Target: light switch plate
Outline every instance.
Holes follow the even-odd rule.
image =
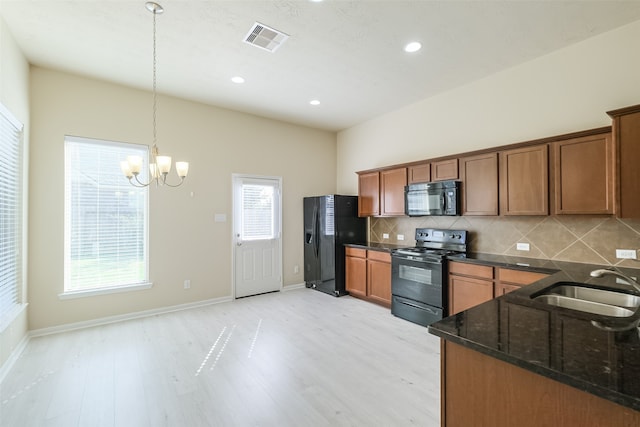
[[[398,234],[397,236],[397,240],[399,241],[403,241],[404,239],[404,235],[402,234]]]
[[[517,243],[516,249],[520,251],[529,251],[530,249],[530,244],[528,243]]]
[[[382,239],[389,239],[389,234],[387,233],[383,233],[382,237],[384,238]]]

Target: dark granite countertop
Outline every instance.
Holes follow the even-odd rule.
[[[409,247],[415,247],[415,244],[409,244],[403,245],[384,243],[373,242],[369,242],[365,244],[345,244],[346,247],[351,247],[372,250],[382,251],[389,252],[394,249],[404,248]]]
[[[482,254],[468,254],[466,258],[455,261],[477,263],[550,273],[549,277],[505,295],[434,323],[429,328],[429,332],[449,341],[477,351],[636,410],[640,410],[640,310],[630,317],[618,318],[592,314],[552,306],[532,299],[549,288],[560,282],[572,282],[585,283],[592,287],[614,288],[632,294],[631,288],[617,283],[614,277],[591,278],[589,274],[593,269],[609,267],[604,266]],[[640,269],[618,269],[631,277],[640,276]],[[603,330],[602,326],[626,330],[618,331]],[[599,322],[599,327],[592,322]]]

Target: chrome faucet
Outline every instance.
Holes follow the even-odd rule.
[[[640,292],[640,285],[637,281],[630,277],[626,275],[615,270],[605,269],[598,269],[590,272],[590,277],[601,277],[605,275],[612,275],[622,279],[625,282],[631,286],[637,291]]]

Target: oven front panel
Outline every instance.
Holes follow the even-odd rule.
[[[435,307],[444,308],[445,297],[444,292],[443,279],[445,274],[444,269],[444,263],[435,261],[433,262],[411,260],[404,257],[392,256],[392,293],[393,295],[417,301]]]

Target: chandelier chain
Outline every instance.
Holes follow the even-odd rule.
[[[157,141],[156,132],[156,115],[157,105],[156,82],[156,63],[157,59],[156,46],[156,16],[157,14],[154,10],[153,15],[153,84],[152,82],[153,88],[152,87],[153,93],[153,145],[156,146],[156,139]]]

